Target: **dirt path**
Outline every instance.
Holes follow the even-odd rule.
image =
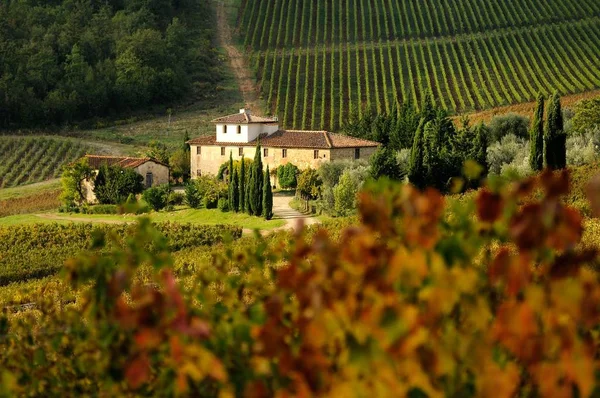
[[[251,109],[260,109],[260,105],[258,101],[258,89],[255,83],[254,77],[247,65],[243,55],[233,44],[231,33],[231,29],[228,22],[224,1],[217,1],[217,36],[221,46],[226,50],[229,58],[232,70],[239,85],[241,93],[245,103],[245,107]]]
[[[318,223],[317,219],[303,214],[291,208],[289,203],[292,197],[275,193],[273,197],[273,211],[274,215],[273,219],[282,219],[286,221],[286,225],[277,229],[290,229],[297,230],[301,224],[308,225]]]

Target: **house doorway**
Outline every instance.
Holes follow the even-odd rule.
[[[149,173],[146,173],[146,188],[149,188],[153,186],[153,174],[151,172],[147,172]]]

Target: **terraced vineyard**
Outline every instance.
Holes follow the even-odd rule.
[[[58,177],[61,171],[61,166],[75,160],[88,152],[90,148],[83,144],[70,140],[35,137],[26,138],[12,137],[0,137],[0,182],[0,188],[4,188],[38,182]]]
[[[306,129],[337,128],[352,109],[370,107],[380,112],[390,110],[395,102],[411,100],[418,103],[426,90],[431,90],[446,108],[458,113],[533,100],[537,92],[548,94],[555,90],[564,95],[600,88],[600,2],[592,0],[530,0],[524,1],[458,0],[451,3],[441,0],[333,0],[329,1],[287,0],[245,0],[239,10],[239,23],[242,43],[250,50],[262,94],[272,113],[277,114],[285,127]]]

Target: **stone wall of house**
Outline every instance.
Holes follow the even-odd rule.
[[[256,148],[249,146],[239,147],[228,146],[224,147],[216,146],[202,146],[198,155],[198,146],[191,145],[191,169],[192,177],[196,177],[199,175],[216,175],[221,165],[229,160],[229,154],[233,153],[233,159],[237,160],[241,159],[240,148],[243,148],[244,158],[253,159],[255,155]],[[281,165],[292,163],[300,169],[313,168],[318,168],[322,163],[330,161],[331,150],[327,149],[322,149],[318,150],[318,158],[315,160],[315,153],[313,149],[308,149],[286,148],[287,156],[283,158],[283,148],[262,147],[262,159],[265,167],[268,165],[271,170]],[[267,156],[263,156],[265,148],[267,151]],[[221,148],[225,148],[223,152]]]
[[[134,170],[144,178],[143,183],[146,188],[146,177],[148,173],[152,173],[152,186],[162,185],[169,183],[170,171],[168,167],[161,164],[150,161],[148,161],[136,168]]]
[[[331,150],[331,161],[337,160],[346,159],[355,159],[355,148],[335,148]],[[377,147],[364,147],[359,149],[359,159],[368,161],[372,155],[377,151]]]
[[[93,181],[93,179],[89,180],[84,180],[82,184],[83,189],[85,198],[85,201],[90,204],[96,203],[96,196],[93,191],[94,186]]]

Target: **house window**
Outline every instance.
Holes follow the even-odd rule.
[[[148,188],[152,187],[153,183],[153,174],[151,172],[147,172],[146,175],[146,188]]]
[[[222,133],[225,134],[227,133],[227,127],[228,126],[224,125],[222,127]]]
[[[225,147],[221,147],[221,156],[225,156]]]
[[[314,150],[314,159],[318,159],[319,157],[319,150]]]
[[[241,134],[241,125],[238,125],[237,128],[237,134]]]
[[[201,155],[201,146],[199,146],[197,147],[196,148],[197,155]]]
[[[282,158],[287,158],[287,149],[282,149]]]
[[[201,175],[201,170],[199,169],[198,168],[196,174],[199,178]]]
[[[239,151],[238,155],[241,157],[242,155],[243,157],[244,149],[243,147],[239,147]]]
[[[355,148],[354,155],[354,159],[360,159],[360,148]]]
[[[268,157],[268,148],[264,148],[263,151],[263,157]]]

